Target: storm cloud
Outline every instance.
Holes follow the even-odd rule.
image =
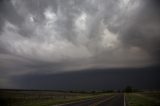
[[[159,0],[1,0],[0,3],[0,80],[1,86],[11,86],[9,83],[12,77],[33,74],[52,74],[56,73],[94,69],[102,69],[137,68],[141,68],[159,65],[160,61],[160,4]]]

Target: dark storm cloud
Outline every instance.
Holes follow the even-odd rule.
[[[150,67],[148,68],[122,69],[114,70],[116,69],[100,69],[84,70],[77,72],[72,72],[57,74],[33,74],[20,76],[12,78],[12,83],[16,83],[17,87],[17,88],[38,89],[49,89],[72,90],[94,90],[113,89],[122,89],[129,85],[135,88],[142,89],[160,89],[159,83],[160,81],[159,74],[160,76],[159,67]]]
[[[123,30],[121,34],[120,38],[125,45],[130,46],[135,46],[139,47],[143,49],[155,58],[155,60],[159,61],[160,57],[159,55],[160,53],[160,35],[159,37],[160,31],[160,2],[157,0],[143,0],[143,8],[140,8],[138,12],[134,17],[128,17],[132,19],[130,20],[129,18],[129,21],[133,21],[130,25],[130,23],[128,24],[128,20],[125,24],[124,22],[124,27],[126,24],[126,26]]]
[[[19,16],[15,9],[10,0],[1,0],[0,3],[0,37],[3,30],[4,25],[6,20],[16,25],[21,25],[19,24],[23,21],[22,17]],[[8,49],[7,51],[5,46],[1,41],[0,43],[0,54],[3,53],[1,54],[6,53],[8,54]]]
[[[159,63],[160,57],[160,48],[159,44],[160,40],[160,9],[158,0],[1,0],[0,3],[0,76],[1,76],[0,80],[1,86],[7,86],[9,83],[11,77],[24,75],[32,73],[33,74],[39,73],[44,74],[49,74],[90,69],[99,68],[113,68],[117,69],[122,68],[127,68],[148,67]]]
[[[12,23],[13,24],[18,25],[23,21],[22,17],[18,14],[15,8],[12,4],[10,0],[1,0],[0,3],[0,31],[2,31],[2,28],[4,24],[5,20],[6,20]]]

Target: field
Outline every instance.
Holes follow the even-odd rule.
[[[101,96],[103,95],[98,93],[92,92],[74,92],[56,91],[34,91],[16,90],[2,90],[4,91],[0,91],[0,106],[49,106],[57,104],[69,103],[79,101],[85,99],[95,98],[99,96]]]
[[[119,106],[124,105],[123,104],[123,94],[125,94],[125,99],[127,106],[160,106],[160,92],[156,91],[152,92],[146,92],[128,93],[107,93],[95,91],[82,91],[52,91],[34,90],[0,90],[0,106],[52,106],[58,104],[74,103],[75,102],[81,101],[81,103],[79,104],[89,103],[90,100],[94,101],[90,104],[94,104],[101,103],[100,101],[104,101],[106,102],[101,104],[105,104],[102,106],[104,106],[107,104],[111,104],[115,102],[117,103],[116,105],[112,105],[110,106],[115,106],[121,101],[122,101],[121,105],[119,103]],[[105,97],[110,97],[114,96],[114,99],[110,101],[107,101],[107,98],[101,99],[99,99]],[[87,100],[86,102],[82,100]],[[89,106],[87,105],[86,105],[84,106]],[[115,96],[118,95],[120,96]]]
[[[143,92],[141,93],[130,93],[126,94],[126,98],[127,106],[160,106],[160,92]]]

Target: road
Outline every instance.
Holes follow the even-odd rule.
[[[85,100],[74,103],[62,105],[59,106],[125,106],[124,99],[124,94],[120,93],[118,94],[113,95],[115,96],[105,96],[93,99]]]

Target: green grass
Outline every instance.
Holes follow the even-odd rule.
[[[70,102],[81,101],[79,100],[90,98],[88,97],[74,97],[76,98],[72,98],[62,99],[63,98],[59,99],[45,99],[33,100],[35,99],[29,100],[24,100],[16,102],[12,102],[12,105],[15,106],[22,106],[23,103],[23,106],[49,106],[57,104],[61,104]]]
[[[160,101],[151,97],[146,96],[141,94],[135,93],[130,93],[126,94],[126,99],[128,106],[160,106]]]
[[[107,94],[88,94],[72,93],[58,93],[60,94],[54,93],[44,93],[46,92],[42,93],[37,92],[39,93],[31,92],[33,93],[26,92],[28,93],[24,92],[3,92],[3,96],[1,97],[4,97],[0,99],[1,102],[2,101],[5,103],[2,105],[0,101],[0,104],[0,106],[51,106],[53,105],[60,104],[76,102],[87,99],[91,99],[96,98],[100,96],[107,95],[113,95],[109,93]]]
[[[28,105],[28,106],[50,106],[50,105],[56,105],[56,104],[72,103],[72,102],[76,102],[81,100],[84,100],[84,99],[90,99],[90,98],[93,98],[97,96],[78,96],[73,98],[68,98],[68,99],[54,99],[54,100],[48,100],[44,102],[38,103],[37,101],[36,103],[32,103],[30,102],[31,104]],[[37,104],[38,103],[38,104]]]
[[[5,106],[49,106],[57,104],[61,104],[71,102],[79,101],[85,99],[95,97],[93,96],[74,96],[76,97],[66,98],[56,98],[52,99],[50,98],[46,99],[42,98],[43,99],[37,98],[26,98],[28,97],[24,98],[16,98],[4,99],[5,103]]]
[[[149,97],[159,100],[160,100],[160,92],[158,91],[154,91],[150,92],[144,92],[140,94],[147,96],[148,97]]]

